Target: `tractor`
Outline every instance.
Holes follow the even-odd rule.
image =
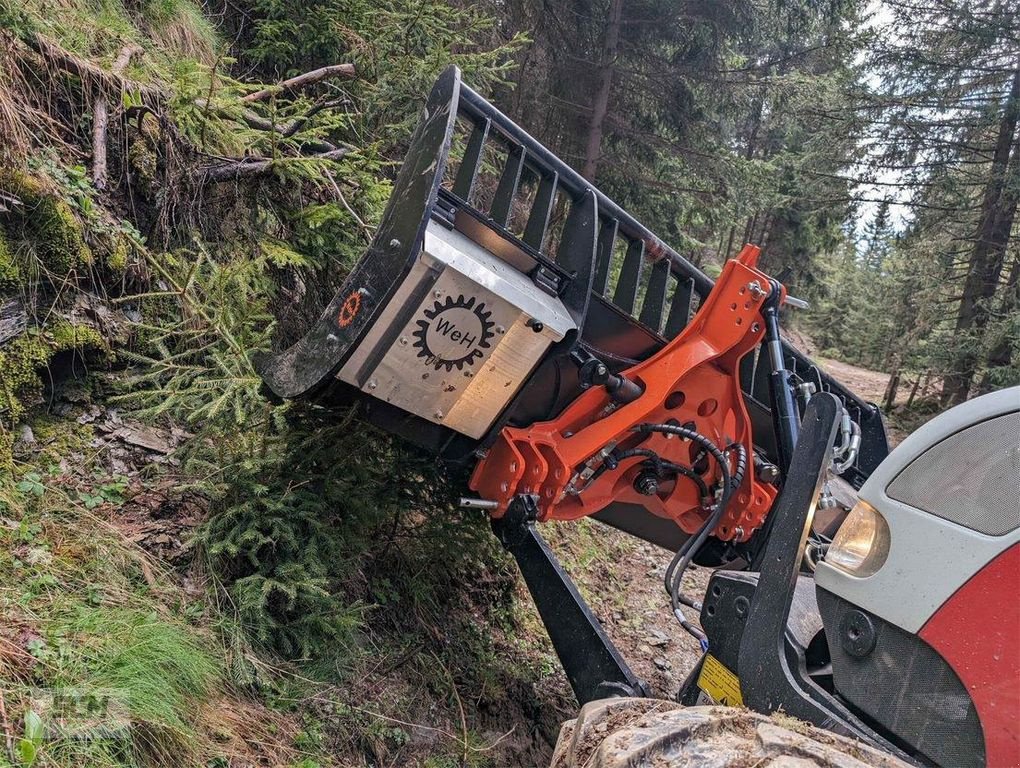
[[[802,306],[779,280],[758,269],[759,248],[747,244],[713,281],[466,84],[454,66],[440,76],[428,97],[374,240],[319,319],[297,343],[259,362],[267,391],[276,399],[311,399],[329,408],[360,402],[363,417],[448,463],[473,468],[462,504],[490,516],[494,533],[518,564],[582,710],[561,732],[554,765],[853,765],[1019,766],[1020,742],[1020,387],[982,396],[936,417],[891,452],[880,408],[852,393],[784,339],[779,322],[784,308]],[[701,660],[671,702],[652,698],[611,641],[540,534],[542,522],[590,517],[673,552],[663,584],[674,617],[702,648]],[[756,742],[814,762],[728,761],[724,735],[754,733]],[[713,569],[705,595],[685,595],[680,584],[691,563]],[[819,749],[839,752],[825,763]]]

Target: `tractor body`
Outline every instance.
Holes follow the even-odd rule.
[[[778,316],[792,301],[783,284],[758,269],[758,249],[747,245],[714,282],[473,91],[450,68],[431,92],[375,239],[316,324],[297,344],[261,362],[267,389],[280,398],[311,398],[327,406],[360,401],[366,418],[447,461],[472,467],[468,505],[488,511],[497,536],[516,559],[579,700],[647,695],[541,537],[536,522],[590,516],[675,552],[664,584],[675,616],[707,652],[678,695],[687,705],[706,699],[791,715],[870,743],[911,762],[956,765],[1020,765],[1017,632],[1020,582],[1020,391],[1009,391],[975,401],[934,420],[890,455],[880,410],[843,387],[781,337]],[[680,594],[680,576],[691,562],[717,567],[703,602]]]

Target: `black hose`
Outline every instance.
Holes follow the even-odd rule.
[[[732,482],[732,487],[735,489],[741,485],[747,468],[747,454],[742,444],[736,443],[732,443],[727,447],[727,451],[737,448],[738,455],[737,466],[733,473]]]
[[[676,435],[694,441],[707,451],[715,460],[722,476],[722,495],[714,510],[699,528],[695,536],[685,542],[678,551],[667,568],[664,580],[665,587],[670,597],[673,613],[683,628],[698,639],[703,648],[707,645],[707,639],[704,634],[690,623],[686,618],[681,607],[680,582],[694,555],[701,547],[718,524],[725,512],[731,495],[735,487],[727,458],[711,440],[698,432],[678,425],[662,424],[643,424],[635,427],[635,431],[646,433],[653,432]],[[746,456],[741,446],[738,456],[738,469],[746,468]],[[693,605],[694,601],[683,600],[684,603]]]
[[[695,431],[679,425],[663,424],[641,424],[634,428],[635,431],[645,433],[654,432],[675,435],[689,439],[695,442],[707,451],[716,461],[722,475],[722,487],[724,491],[723,499],[727,500],[732,489],[731,482],[731,475],[728,463],[723,453],[710,439]],[[665,577],[665,585],[668,592],[672,592],[673,572],[693,540],[689,539],[679,550],[667,570]],[[696,546],[700,547],[710,531],[718,522],[718,518],[712,525],[708,530],[704,526],[714,518],[722,517],[718,512],[721,507],[725,512],[725,505],[720,503],[699,530],[695,537],[701,539]]]
[[[671,471],[689,478],[698,485],[700,498],[706,498],[709,494],[708,486],[700,476],[690,468],[661,458],[659,454],[649,449],[633,448],[617,453],[612,453],[603,464],[608,469],[615,469],[619,462],[635,456],[643,456],[652,461],[655,471],[661,476],[664,471]]]

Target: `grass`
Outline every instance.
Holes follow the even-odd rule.
[[[16,747],[5,755],[6,763],[18,766],[170,766],[202,764],[216,757],[217,746],[201,713],[204,702],[225,690],[224,657],[209,629],[189,621],[189,607],[170,575],[141,551],[128,544],[107,523],[66,490],[75,482],[55,469],[50,472],[30,471],[0,489],[0,613],[0,685],[4,698],[2,729]],[[33,733],[32,722],[42,722],[43,733]]]

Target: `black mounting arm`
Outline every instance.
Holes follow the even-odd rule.
[[[718,571],[712,577],[702,611],[702,623],[709,637],[709,652],[735,671],[741,682],[743,704],[762,713],[783,712],[835,732],[861,739],[906,760],[910,759],[850,711],[844,704],[814,681],[806,668],[805,652],[812,635],[820,628],[813,598],[813,581],[800,575],[800,563],[826,469],[828,468],[842,409],[839,399],[828,393],[818,393],[809,401],[783,487],[770,514],[771,526],[755,567],[758,573]],[[689,681],[681,695],[689,693],[694,681]]]
[[[515,558],[575,694],[580,704],[613,696],[649,696],[646,685],[634,675],[593,614],[547,544],[535,528],[538,510],[534,496],[521,495],[514,499],[503,517],[492,521],[493,530],[504,546]]]

